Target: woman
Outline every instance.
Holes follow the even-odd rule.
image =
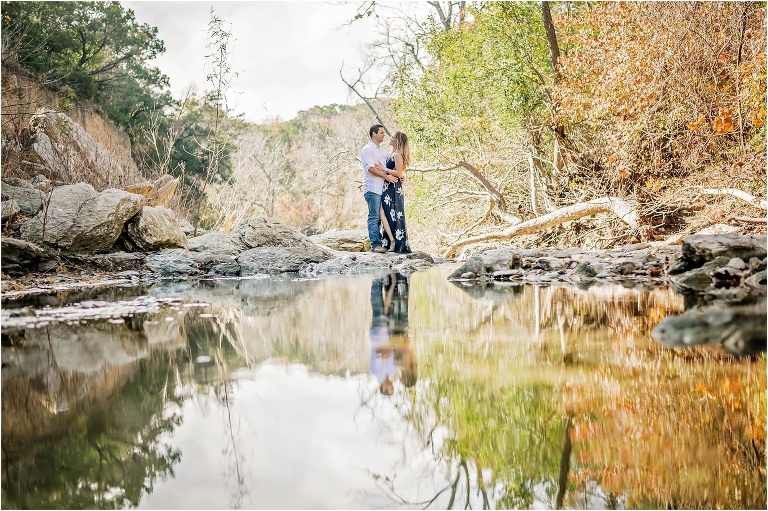
[[[391,157],[387,160],[386,165],[389,174],[399,178],[396,183],[385,182],[382,193],[380,215],[382,246],[397,253],[411,253],[406,227],[403,188],[403,182],[406,170],[410,162],[410,150],[407,136],[402,132],[396,131],[389,140],[393,150]]]

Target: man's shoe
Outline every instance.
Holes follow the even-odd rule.
[[[387,251],[385,248],[381,247],[377,247],[373,249],[373,252],[380,253],[386,253]]]

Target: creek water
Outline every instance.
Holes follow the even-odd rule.
[[[3,304],[2,385],[2,508],[140,508],[145,509],[304,508],[611,508],[766,508],[766,356],[734,357],[716,345],[669,351],[650,338],[650,331],[663,317],[683,312],[683,299],[667,288],[644,290],[604,284],[591,287],[463,286],[445,280],[454,267],[447,265],[405,276],[387,273],[316,279],[265,276],[251,279],[171,282],[90,293],[71,293]]]

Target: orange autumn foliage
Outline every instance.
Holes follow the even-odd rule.
[[[735,2],[602,2],[555,17],[555,22],[561,44],[560,75],[552,90],[557,107],[555,119],[572,137],[590,148],[600,164],[598,168],[613,170],[609,175],[624,175],[623,169],[636,178],[651,175],[661,178],[682,178],[703,167],[722,168],[730,154],[755,153],[744,170],[763,177],[765,165],[766,54],[766,7],[760,4]],[[638,179],[637,188],[644,182]]]

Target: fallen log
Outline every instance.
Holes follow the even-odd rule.
[[[542,216],[520,223],[513,225],[502,231],[485,234],[460,240],[451,245],[444,253],[444,257],[452,257],[458,249],[468,245],[490,240],[507,239],[540,231],[569,221],[599,213],[611,212],[631,227],[638,227],[638,215],[635,207],[623,200],[615,197],[603,197],[586,202],[564,207]]]

